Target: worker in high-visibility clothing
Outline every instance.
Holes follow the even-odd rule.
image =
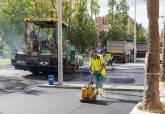
[[[113,56],[109,53],[106,54],[107,61],[107,65],[110,66],[110,70],[112,70],[112,64]]]
[[[90,53],[89,67],[90,73],[91,71],[92,76],[94,76],[96,83],[96,90],[97,88],[96,92],[97,94],[102,93],[103,89],[103,83],[105,78],[106,72],[106,70],[104,64],[105,64],[103,56],[99,54],[99,56],[93,49]]]

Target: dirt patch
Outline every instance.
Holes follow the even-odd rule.
[[[138,104],[137,108],[142,111],[151,113],[156,114],[165,114],[165,104],[162,104],[162,106],[163,110],[151,110],[153,111],[149,110],[144,110],[143,103],[142,102]]]

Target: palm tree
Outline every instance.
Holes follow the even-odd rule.
[[[156,110],[161,109],[161,106],[159,94],[159,78],[160,74],[159,57],[160,59],[159,50],[159,31],[158,27],[159,9],[159,0],[147,0],[147,11],[149,23],[148,27],[149,29],[149,52],[148,59],[147,74],[146,79],[147,77],[147,82],[148,86],[146,90],[145,98],[144,103],[144,109],[147,110],[153,111]]]

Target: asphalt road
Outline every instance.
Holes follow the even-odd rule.
[[[142,92],[124,91],[105,91],[104,98],[98,98],[97,102],[88,103],[84,103],[80,101],[81,96],[80,95],[80,90],[66,89],[44,88],[40,88],[38,87],[40,84],[47,83],[47,76],[41,75],[34,76],[30,72],[26,71],[15,70],[13,67],[2,67],[1,65],[0,72],[0,103],[1,101],[0,108],[0,114],[92,114],[90,113],[97,114],[128,114],[135,105],[141,100],[142,96]],[[143,67],[144,67],[143,60],[138,61],[138,63],[114,64],[112,71],[108,70],[107,75],[106,83],[114,85],[143,85],[144,74]],[[83,83],[88,82],[90,78],[90,74],[87,67],[87,63],[76,72],[77,73],[64,75],[64,81],[75,83]],[[55,83],[57,80],[57,76],[56,76]]]
[[[144,59],[139,59],[138,58],[137,63],[130,63],[120,64],[122,63],[115,64],[114,62],[113,66],[113,70],[112,71],[107,68],[106,80],[105,83],[115,85],[122,85],[139,86],[143,86],[144,82]],[[81,83],[88,82],[90,79],[90,75],[87,65],[88,67],[88,63],[86,62],[82,68],[74,74],[71,76],[73,78],[70,80],[71,79],[65,80],[73,83]],[[65,77],[71,77],[69,76],[69,75]]]
[[[32,89],[20,92],[13,93],[6,95],[1,96],[0,99],[1,104],[0,107],[0,114],[93,114],[129,114],[129,113],[133,107],[133,106],[137,104],[141,98],[142,93],[140,92],[117,91],[106,91],[103,98],[99,97],[97,101],[89,103],[83,102],[79,99],[81,98],[80,94],[80,90],[66,89],[45,88],[34,88]]]
[[[31,74],[31,73],[27,71],[15,70],[14,67],[10,66],[11,67],[7,66],[0,68],[0,93],[4,93],[1,91],[8,92],[15,92],[25,90],[29,88],[36,87],[41,84],[46,83],[47,83],[47,76],[43,75],[39,75],[35,76]],[[112,71],[108,70],[107,71],[106,79],[105,83],[113,85],[122,85],[139,86],[143,86],[144,80],[144,71],[143,69],[144,65],[142,61],[140,61],[137,63],[118,64],[114,64],[113,69]],[[73,74],[65,74],[64,77],[64,81],[74,83],[84,83],[89,82],[90,78],[90,74],[86,64],[83,64],[85,65]],[[57,77],[55,74],[55,83],[57,83]]]

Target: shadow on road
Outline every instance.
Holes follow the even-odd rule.
[[[64,78],[63,76],[64,80],[64,81],[68,82],[66,81],[75,81],[79,80],[80,81],[85,79],[85,80],[90,78],[89,75],[90,77],[90,73],[88,72],[83,72],[83,73],[79,71],[76,72],[72,74],[64,74]],[[37,75],[29,74],[31,75],[27,75],[23,76],[24,79],[33,80],[40,80],[47,81],[48,79],[48,75],[43,74]],[[54,75],[54,80],[57,81],[58,81],[58,75]]]
[[[130,94],[130,92],[126,93],[122,93],[109,91],[104,92],[110,94],[123,95],[127,96],[140,97],[144,97],[142,95],[138,94]]]
[[[37,96],[41,94],[45,94],[46,93],[40,90],[27,90],[22,92],[28,95],[33,95]]]
[[[88,101],[80,100],[81,103],[87,103],[97,105],[109,105],[113,103],[112,101],[106,100],[96,100]]]
[[[104,93],[109,95],[110,93],[110,96],[104,96],[104,100],[105,99],[109,101],[112,101],[116,103],[128,103],[137,104],[142,98],[142,93],[140,92],[126,91],[117,91],[119,92],[115,91],[117,92],[113,91],[107,91]]]
[[[133,78],[110,78],[106,80],[106,83],[114,83],[127,84],[131,84],[135,83],[135,79]]]
[[[103,100],[98,100],[88,101],[80,100],[82,104],[83,103],[87,103],[97,105],[110,105],[114,103],[130,103],[137,104],[138,103],[140,99],[135,99],[137,100],[133,99],[135,100],[125,99],[120,98],[122,99],[117,98],[103,97]]]
[[[8,91],[12,91],[13,90],[14,91],[19,90],[23,90],[29,86],[22,80],[17,78],[2,77],[1,75],[0,80],[0,86],[1,84],[0,88],[1,90]]]
[[[45,75],[35,75],[31,74],[29,75],[23,76],[24,79],[35,80],[47,80],[47,76]]]
[[[113,98],[105,97],[107,99],[112,101],[116,103],[130,103],[137,104],[139,102],[139,98],[138,100],[134,100],[124,99]]]
[[[40,82],[35,81],[31,81],[25,80],[19,78],[13,77],[2,77],[1,75],[0,80],[0,92],[4,93],[2,94],[7,94],[17,92],[19,92],[23,91],[28,90],[34,86],[35,85],[39,85]],[[28,94],[28,91],[27,92]]]

